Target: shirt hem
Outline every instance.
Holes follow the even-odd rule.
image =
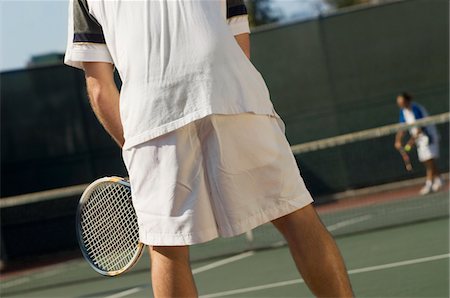
[[[102,44],[89,44],[81,43],[73,46],[67,53],[64,59],[65,64],[76,68],[83,69],[82,62],[102,62],[114,64],[113,60],[107,49],[106,45]]]
[[[228,25],[231,31],[234,36],[245,33],[250,33],[250,29],[247,16],[241,16],[239,17],[234,17],[229,20],[228,21]]]

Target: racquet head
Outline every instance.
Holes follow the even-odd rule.
[[[115,276],[127,271],[138,261],[143,251],[144,245],[139,242],[138,225],[136,213],[132,204],[130,184],[122,178],[116,177],[106,177],[97,180],[90,184],[83,193],[78,206],[76,225],[78,240],[80,248],[84,257],[94,270],[103,275],[108,276]]]
[[[402,148],[398,150],[401,156],[404,163],[405,167],[407,171],[413,171],[413,169],[408,153]]]

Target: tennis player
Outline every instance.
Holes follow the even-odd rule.
[[[416,145],[419,160],[423,163],[426,169],[426,183],[419,192],[423,195],[438,191],[442,188],[443,184],[435,161],[439,158],[439,135],[435,125],[429,125],[425,127],[413,127],[408,131],[411,137],[404,147],[402,140],[405,134],[405,131],[399,131],[396,136],[395,147],[399,150],[403,148],[409,151],[412,146]],[[422,106],[412,101],[412,96],[408,93],[404,92],[397,96],[397,104],[400,108],[399,123],[414,123],[418,120],[426,117],[429,115],[426,109]]]
[[[272,222],[286,238],[294,260],[305,281],[315,295],[325,297],[351,297],[352,292],[343,260],[334,241],[321,222],[311,204],[312,199],[304,184],[285,136],[283,123],[273,108],[265,82],[250,61],[249,25],[246,8],[242,0],[212,0],[130,1],[72,0],[70,5],[69,34],[65,63],[84,70],[91,104],[100,122],[123,150],[123,158],[128,171],[133,192],[133,202],[138,218],[141,241],[150,247],[153,288],[156,297],[196,297],[197,293],[189,263],[189,245],[205,242],[220,236],[229,237],[241,234],[267,222]],[[113,79],[114,67],[118,70],[123,83],[119,94]]]

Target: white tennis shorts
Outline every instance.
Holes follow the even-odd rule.
[[[430,143],[428,137],[424,135],[420,135],[416,140],[417,150],[419,161],[424,162],[433,159],[438,159],[440,154],[439,149],[439,144],[438,140],[434,140],[434,142]]]
[[[136,210],[140,229],[140,239],[144,244],[165,246],[188,245],[209,241],[219,236],[230,237],[246,232],[260,225],[293,212],[309,204],[313,201],[300,175],[298,168],[283,131],[280,127],[277,119],[269,116],[248,114],[214,115],[198,120],[167,134],[151,140],[123,152],[123,157],[129,173],[134,206]]]

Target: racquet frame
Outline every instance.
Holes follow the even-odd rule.
[[[90,197],[92,193],[100,184],[109,183],[117,183],[129,188],[131,188],[130,183],[123,178],[113,176],[115,177],[106,177],[98,179],[91,183],[86,189],[83,193],[80,199],[77,210],[76,219],[76,230],[78,243],[83,256],[92,268],[98,273],[102,275],[111,277],[119,275],[131,269],[139,260],[143,253],[145,245],[143,243],[139,242],[136,248],[135,253],[132,258],[124,267],[119,270],[110,271],[106,271],[96,266],[91,259],[85,246],[82,234],[81,223],[81,216],[83,209]]]
[[[398,150],[401,156],[404,163],[405,167],[407,171],[412,171],[413,169],[410,159],[410,158],[407,152],[402,148]]]

